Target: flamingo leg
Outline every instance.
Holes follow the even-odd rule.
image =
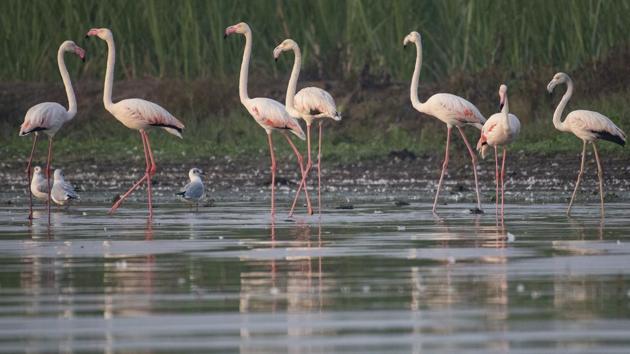
[[[38,136],[37,133],[34,133],[33,138],[33,143],[30,155],[28,161],[26,170],[27,176],[27,189],[29,197],[29,214],[28,219],[32,221],[33,215],[33,208],[32,193],[30,189],[31,177],[31,171],[32,161],[34,154],[35,149]]]
[[[599,156],[595,141],[592,144],[597,164],[598,174],[599,183],[600,197],[601,215],[603,219],[604,216],[604,199],[603,178],[603,170]]]
[[[271,171],[272,175],[271,186],[271,214],[272,220],[275,215],[275,177],[276,163],[274,151],[273,147],[272,138],[270,133],[268,133],[268,141],[270,150],[271,160]]]
[[[323,122],[321,119],[319,122],[318,147],[318,162],[317,166],[318,172],[318,212],[321,216],[321,168],[322,146],[322,142]]]
[[[145,158],[146,166],[145,174],[124,194],[117,200],[111,208],[109,212],[110,215],[114,213],[126,198],[135,190],[145,181],[149,178],[150,160],[149,155],[147,151],[147,144],[145,140],[144,135],[140,133],[142,140]]]
[[[436,213],[436,208],[441,187],[442,186],[443,178],[448,166],[449,157],[448,153],[449,153],[450,140],[451,134],[451,129],[452,129],[449,125],[447,128],[447,137],[446,142],[445,155],[441,173],[435,197],[432,211],[434,215],[438,215]]]
[[[503,153],[501,171],[501,219],[503,223],[504,215],[504,185],[505,167],[507,150],[506,147],[503,147]]]
[[[477,199],[477,209],[482,212],[480,200],[480,195],[478,183],[477,168],[476,169],[477,163],[477,158],[463,131],[461,127],[457,127],[461,135],[463,140],[465,143],[471,157],[473,173],[474,175],[475,184]]]
[[[140,132],[146,145],[145,150],[149,158],[147,161],[147,172],[146,170],[147,178],[148,205],[149,215],[150,219],[153,215],[152,210],[152,177],[156,171],[156,165],[154,161],[150,145],[148,134],[142,129]]]
[[[498,223],[498,211],[499,191],[499,177],[498,156],[498,151],[497,146],[494,147],[495,159],[495,178],[496,182],[495,201],[495,215],[497,223]]]
[[[50,216],[51,210],[51,189],[50,174],[51,170],[50,165],[52,157],[52,145],[53,141],[52,137],[49,137],[48,157],[47,158],[46,172],[48,192],[48,203],[47,207],[48,217],[48,222],[50,225],[51,218],[51,214]]]
[[[577,178],[574,190],[568,207],[567,212],[566,211],[567,216],[570,216],[571,212],[572,205],[573,205],[580,182],[583,174],[585,162],[586,148],[586,141],[583,142],[583,147],[581,161],[580,169]]]
[[[304,187],[304,192],[307,204],[307,211],[308,215],[312,215],[313,213],[311,204],[307,188],[306,179],[307,175],[303,164],[303,160],[302,156],[287,134],[284,135],[292,149],[297,158],[302,176],[302,180],[299,187],[298,186],[298,191],[296,197],[299,195],[300,190],[303,185]],[[292,211],[289,215],[290,216],[292,215]]]
[[[306,188],[306,179],[309,173],[312,166],[311,152],[310,137],[310,132],[311,124],[307,124],[307,154],[308,152],[307,164],[305,170],[302,174],[302,179],[299,186],[295,196],[289,213],[289,217],[293,216],[294,209],[297,203],[298,197],[299,199],[300,192],[303,186]]]

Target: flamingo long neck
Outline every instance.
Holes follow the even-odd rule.
[[[76,114],[77,110],[77,105],[76,98],[71,81],[65,62],[64,57],[64,50],[60,47],[57,57],[59,69],[63,81],[67,96],[68,102],[68,120],[73,118]]]
[[[294,100],[296,92],[297,82],[299,77],[301,66],[301,53],[300,49],[297,45],[293,47],[294,55],[294,62],[287,90],[285,103],[287,111],[294,111]]]
[[[112,99],[112,93],[114,77],[115,58],[116,54],[115,44],[113,38],[109,36],[106,41],[108,48],[107,64],[104,85],[103,98],[103,102],[106,109],[110,111],[113,104]]]
[[[501,112],[503,116],[504,121],[504,125],[507,131],[511,133],[511,128],[509,116],[509,102],[507,92],[505,95],[504,104],[502,109]]]
[[[419,41],[415,43],[416,45],[417,52],[415,66],[410,89],[410,97],[413,107],[417,110],[423,112],[424,104],[419,100],[418,95],[418,88],[420,72],[422,64],[422,43]]]
[[[246,40],[240,72],[239,87],[239,96],[242,103],[245,104],[245,102],[249,100],[247,89],[248,83],[248,72],[251,54],[252,42],[252,36],[251,31],[247,31],[244,35]]]
[[[562,114],[566,106],[572,95],[573,91],[573,82],[569,79],[566,84],[567,84],[567,89],[556,109],[553,116],[553,123],[557,130],[566,131],[565,127],[564,122],[561,121]]]

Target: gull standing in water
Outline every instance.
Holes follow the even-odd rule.
[[[40,200],[48,202],[48,190],[47,181],[42,172],[42,168],[39,166],[35,166],[33,170],[33,174],[32,179],[30,185],[30,189],[33,196]]]
[[[187,202],[196,204],[196,209],[198,210],[199,201],[200,202],[204,195],[204,186],[201,177],[204,173],[200,169],[196,168],[189,169],[189,174],[190,182],[184,186],[183,190],[176,194],[177,195],[182,197]]]
[[[54,172],[54,181],[53,186],[51,192],[51,198],[56,204],[60,205],[64,205],[68,204],[72,200],[79,199],[79,197],[75,190],[73,186],[65,181],[63,171],[60,169],[56,169]]]

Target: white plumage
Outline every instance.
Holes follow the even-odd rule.
[[[74,188],[71,184],[65,181],[63,173],[61,169],[56,169],[54,173],[54,183],[52,187],[51,193],[51,197],[54,202],[59,205],[65,205],[71,200],[76,199],[80,199]]]
[[[31,107],[26,113],[24,121],[21,125],[19,135],[24,136],[34,132],[41,132],[45,133],[49,136],[53,137],[63,125],[65,123],[73,118],[76,112],[69,112],[61,104],[53,102],[44,102]]]
[[[41,167],[35,166],[33,170],[33,174],[30,186],[31,193],[38,199],[44,201],[48,200],[48,191],[46,178],[44,176]]]
[[[181,132],[184,128],[183,124],[165,109],[155,103],[141,99],[136,98],[132,98],[119,101],[111,105],[108,110],[111,114],[128,128],[138,130],[143,129],[145,130],[151,127],[159,127],[173,135],[182,138]]]
[[[299,111],[302,116],[311,116],[314,118],[321,118],[328,117],[337,121],[341,121],[341,116],[338,112],[333,97],[326,91],[316,87],[307,87],[302,89],[295,95],[294,104],[295,109]]]
[[[289,115],[283,104],[272,99],[258,97],[260,98],[252,98],[243,103],[247,110],[259,125],[269,133],[274,130],[284,131],[288,130],[302,140],[306,139],[304,132],[296,119]]]
[[[203,198],[204,194],[204,186],[201,177],[203,173],[200,169],[196,168],[189,169],[189,176],[190,182],[184,186],[183,190],[176,194],[180,196],[185,200],[192,203],[197,203]]]

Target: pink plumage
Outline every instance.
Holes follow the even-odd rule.
[[[141,99],[133,98],[122,100],[114,104],[108,108],[109,112],[117,118],[122,123],[129,128],[138,130],[143,129],[147,129],[151,127],[161,127],[166,131],[182,139],[181,133],[184,128],[184,124],[162,107],[152,102]]]
[[[274,100],[266,98],[252,98],[243,104],[258,124],[268,132],[275,130],[285,131],[288,130],[302,140],[305,140],[305,135],[297,120],[290,116],[287,112],[284,105]]]

